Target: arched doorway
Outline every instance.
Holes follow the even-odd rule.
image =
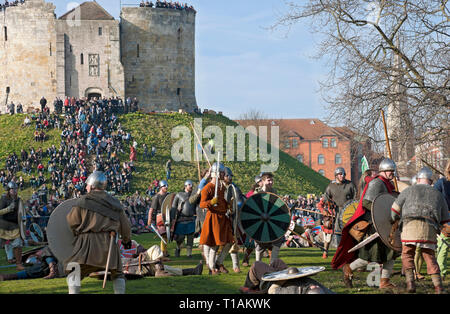
[[[89,100],[95,97],[95,98],[100,99],[102,97],[103,93],[101,89],[99,88],[87,88],[85,92],[85,97],[89,98],[87,99]]]

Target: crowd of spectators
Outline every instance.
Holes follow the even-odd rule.
[[[0,10],[3,10],[7,8],[7,7],[18,6],[20,4],[24,4],[25,2],[25,0],[19,0],[11,1],[5,0],[4,3],[5,4],[0,4]]]
[[[158,0],[154,5],[153,2],[145,1],[141,1],[140,6],[141,7],[147,7],[164,8],[180,10],[184,10],[194,12],[196,12],[193,6],[190,6],[186,3],[183,4],[179,2],[174,2],[160,1]]]

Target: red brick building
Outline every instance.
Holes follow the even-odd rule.
[[[334,181],[334,172],[337,167],[343,167],[347,173],[347,179],[352,180],[356,185],[360,176],[360,161],[365,151],[370,151],[370,146],[366,143],[362,143],[348,127],[330,127],[318,119],[275,119],[273,120],[238,120],[235,121],[244,127],[251,126],[267,126],[269,133],[271,126],[278,126],[280,131],[280,139],[279,148],[307,166],[320,173],[329,179]],[[370,163],[370,158],[366,154]]]

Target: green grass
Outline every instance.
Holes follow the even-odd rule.
[[[224,265],[231,271],[226,275],[210,276],[205,266],[202,276],[187,276],[159,278],[149,277],[137,280],[127,280],[127,294],[239,294],[238,288],[243,285],[249,268],[242,268],[242,273],[238,274],[233,272],[231,259],[228,255]],[[312,277],[328,288],[339,294],[384,294],[389,293],[375,288],[368,287],[365,281],[370,272],[355,272],[354,289],[347,289],[342,282],[342,272],[338,270],[332,270],[330,266],[331,256],[326,260],[322,259],[321,251],[316,248],[282,248],[280,252],[280,258],[290,266],[302,267],[307,266],[325,266],[326,270]],[[30,280],[7,281],[0,283],[0,294],[6,294],[10,293],[17,294],[67,294],[67,286],[65,277],[51,280],[38,279]],[[198,249],[193,249],[193,258],[188,260],[185,256],[185,250],[183,249],[179,258],[172,257],[176,243],[169,243],[169,250],[171,261],[166,264],[176,267],[185,268],[194,267],[202,257]],[[113,292],[112,283],[108,281],[106,288],[102,289],[102,281],[90,278],[82,280],[82,294],[109,294]],[[147,248],[153,245],[160,245],[154,234],[144,234],[132,237]],[[430,276],[426,276],[425,280],[416,283],[418,294],[430,294],[434,292]],[[396,273],[391,280],[402,290],[396,293],[404,293],[405,286],[405,279]],[[401,267],[400,259],[396,259],[394,271],[399,272]],[[2,249],[0,256],[0,265],[6,265],[4,252]],[[444,287],[447,291],[450,287],[448,278],[444,283]],[[13,267],[7,271],[2,269],[2,273],[14,272]],[[250,262],[254,262],[254,252],[251,257]],[[426,273],[425,264],[421,273]],[[330,256],[334,255],[334,250],[330,250]],[[264,258],[263,262],[268,262],[268,258]]]

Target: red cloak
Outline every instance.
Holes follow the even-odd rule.
[[[331,265],[333,269],[338,269],[342,267],[346,264],[349,264],[357,258],[357,251],[349,253],[347,252],[352,248],[358,243],[349,233],[349,231],[354,224],[361,217],[366,213],[366,211],[363,206],[363,201],[362,201],[364,197],[370,182],[374,179],[377,178],[381,179],[387,187],[389,193],[392,193],[395,189],[392,183],[387,179],[381,176],[375,177],[366,177],[366,184],[357,208],[354,214],[344,227],[342,231],[342,237],[340,243],[332,260]]]

